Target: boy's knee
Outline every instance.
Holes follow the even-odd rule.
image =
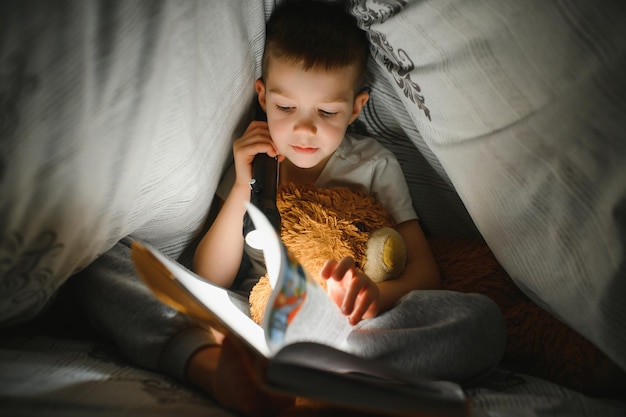
[[[504,352],[506,341],[506,330],[504,318],[498,305],[491,299],[484,295],[476,293],[465,293],[443,290],[433,290],[429,291],[413,291],[402,298],[400,304],[403,310],[415,313],[421,311],[426,320],[432,319],[441,320],[455,328],[455,332],[465,333],[472,341],[483,339],[485,347],[491,346],[492,357],[500,357]]]
[[[506,335],[506,330],[504,318],[500,307],[490,298],[482,294],[472,293],[467,296],[473,296],[476,307],[477,315],[477,319],[480,320],[484,327],[505,337]]]
[[[474,337],[480,337],[483,341],[483,346],[486,359],[492,361],[492,366],[497,365],[504,354],[507,338],[505,321],[499,306],[491,299],[481,294],[467,294],[469,299],[471,298],[474,309],[473,314],[475,333]]]

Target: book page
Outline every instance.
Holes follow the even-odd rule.
[[[262,247],[269,279],[273,289],[265,310],[263,327],[265,331],[267,343],[272,353],[278,351],[283,345],[300,341],[310,341],[340,348],[352,329],[347,317],[343,315],[321,286],[311,278],[299,262],[289,252],[263,213],[250,203],[248,212],[256,228],[256,232],[262,236]]]
[[[348,322],[348,317],[344,315],[319,284],[308,277],[306,280],[306,298],[299,310],[291,322],[286,333],[285,343],[287,344],[306,341],[319,343],[339,349],[343,347],[346,340],[353,327]]]
[[[232,333],[254,350],[265,357],[270,357],[270,351],[265,339],[264,330],[236,306],[229,291],[221,287],[214,285],[183,266],[167,257],[148,245],[134,241],[132,249],[133,260],[140,276],[163,302],[184,313],[192,315],[201,320],[205,320],[220,330],[225,330]],[[201,303],[202,307],[196,308],[197,301]]]
[[[280,263],[276,269],[276,276],[271,276],[271,271],[268,266],[268,273],[273,290],[267,302],[263,323],[267,343],[273,353],[282,347],[287,341],[287,331],[307,300],[308,296],[308,291],[305,273],[300,264],[291,255],[283,245],[278,245],[277,249],[280,253]]]

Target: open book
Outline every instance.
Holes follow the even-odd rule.
[[[268,273],[273,290],[266,307],[263,326],[259,326],[246,314],[239,297],[226,289],[214,285],[147,245],[137,241],[133,242],[132,257],[139,275],[162,301],[184,313],[205,321],[216,329],[234,336],[266,362],[261,380],[272,390],[289,395],[317,400],[333,406],[364,410],[370,413],[386,415],[413,415],[468,416],[468,402],[460,386],[446,381],[434,381],[399,372],[374,361],[357,357],[341,350],[352,328],[348,320],[325,292],[290,254],[265,216],[254,205],[248,205],[248,211],[259,234]]]

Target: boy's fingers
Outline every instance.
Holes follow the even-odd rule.
[[[269,153],[276,154],[277,152],[272,142],[268,138],[260,137],[256,137],[240,142],[236,143],[233,147],[234,154],[235,153],[245,152],[248,155],[252,157],[259,153]]]
[[[330,278],[331,277],[335,267],[337,263],[337,261],[333,259],[330,259],[325,262],[320,272],[320,276],[325,280]]]
[[[353,313],[356,301],[359,294],[365,286],[365,283],[362,278],[358,276],[353,269],[348,272],[352,275],[351,278],[350,284],[344,296],[344,299],[342,305],[342,312],[347,315]]]
[[[354,325],[361,321],[365,313],[371,304],[373,298],[366,292],[362,293],[360,297],[358,297],[355,308],[350,317],[350,323]]]
[[[350,257],[345,257],[339,261],[332,259],[326,261],[323,266],[319,274],[325,279],[333,278],[334,280],[339,281],[343,280],[345,275],[354,267],[354,260]]]
[[[354,268],[354,260],[350,257],[344,257],[336,264],[332,274],[333,279],[339,281],[343,279],[346,274]]]
[[[248,132],[255,129],[262,128],[268,129],[268,124],[266,121],[254,120],[256,121],[252,121],[248,126],[245,132]]]

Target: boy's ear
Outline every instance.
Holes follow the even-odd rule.
[[[349,124],[353,123],[358,117],[363,108],[369,99],[369,93],[366,91],[361,91],[355,98],[352,111],[352,114],[349,121]]]
[[[266,91],[264,81],[260,78],[256,80],[255,85],[255,89],[258,96],[258,100],[260,105],[264,112],[265,110],[266,112]]]

